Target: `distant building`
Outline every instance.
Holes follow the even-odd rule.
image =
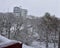
[[[27,15],[27,9],[23,9],[18,7],[14,7],[13,12],[15,16],[22,16],[26,17]]]
[[[23,15],[24,19],[27,15],[27,9],[22,9],[21,14],[22,17]]]
[[[21,9],[18,7],[14,7],[13,12],[15,16],[20,16],[21,12]]]

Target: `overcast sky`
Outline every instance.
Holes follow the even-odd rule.
[[[50,15],[56,15],[58,18],[60,15],[60,5],[59,7],[60,3],[60,0],[0,0],[0,12],[9,12],[7,11],[12,12],[13,10],[14,5],[15,6],[19,6],[20,7],[21,5],[21,8],[24,8],[28,10],[28,14],[37,16],[41,16],[44,15],[45,12],[48,12],[52,14]]]

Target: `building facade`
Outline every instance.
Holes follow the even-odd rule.
[[[25,18],[27,15],[27,9],[23,9],[19,7],[14,7],[13,12],[15,16],[21,16]]]

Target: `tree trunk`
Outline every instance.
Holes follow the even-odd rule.
[[[59,39],[58,48],[60,48],[60,31],[59,34]]]
[[[10,30],[9,28],[8,35],[8,39],[10,39]]]
[[[48,48],[48,38],[49,26],[47,26],[46,33],[46,48]]]
[[[46,48],[48,48],[48,32],[46,32]]]
[[[57,28],[55,32],[54,44],[54,48],[56,48],[56,34]]]

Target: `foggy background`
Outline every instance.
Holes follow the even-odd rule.
[[[52,14],[52,15],[56,15],[58,18],[60,15],[59,11],[60,13],[60,8],[59,3],[60,5],[60,0],[0,0],[0,12],[12,12],[13,11],[13,7],[17,6],[28,10],[28,14],[30,15],[39,16],[39,17],[43,15],[44,15],[45,12],[48,12]]]

